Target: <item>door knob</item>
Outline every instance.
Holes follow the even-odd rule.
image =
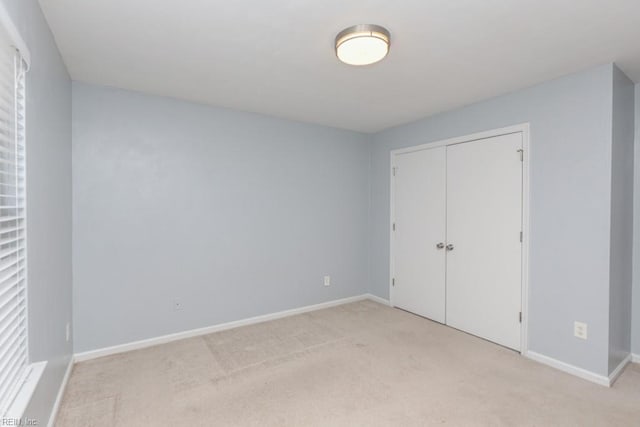
[[[437,249],[443,249],[445,246],[445,244],[441,242],[436,245]]]
[[[446,247],[447,251],[452,251],[454,249],[454,245],[452,244],[447,244]]]

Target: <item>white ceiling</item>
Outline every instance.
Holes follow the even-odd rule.
[[[269,115],[366,132],[373,132],[614,60],[635,82],[640,81],[640,0],[629,0],[306,0],[39,0],[73,79]],[[334,37],[342,28],[361,23],[381,24],[391,31],[393,49],[385,60],[370,67],[352,68],[337,61],[333,48]]]

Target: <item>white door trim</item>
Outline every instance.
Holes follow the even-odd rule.
[[[392,282],[395,274],[394,267],[394,239],[393,224],[395,220],[394,204],[395,200],[393,180],[394,172],[394,156],[399,154],[474,141],[514,133],[522,133],[523,152],[522,227],[523,236],[522,249],[522,299],[521,354],[526,355],[528,351],[528,303],[529,297],[528,277],[530,230],[529,224],[530,198],[530,160],[531,156],[530,135],[530,127],[529,122],[452,138],[394,150],[390,150],[390,173],[389,177],[390,187],[390,220],[389,224],[390,248],[390,268],[389,285],[390,305],[394,307],[394,299]]]

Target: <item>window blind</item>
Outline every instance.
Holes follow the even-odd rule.
[[[27,346],[26,283],[25,156],[25,64],[5,28],[0,28],[0,417],[7,412],[27,374],[28,356]]]

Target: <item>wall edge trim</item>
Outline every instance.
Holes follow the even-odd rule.
[[[622,373],[628,364],[631,363],[632,357],[633,356],[629,353],[620,363],[609,375],[609,386],[612,386]]]
[[[368,299],[386,306],[392,307],[390,301],[381,297],[371,294],[365,294],[367,298]]]
[[[69,379],[75,363],[75,359],[73,355],[72,355],[69,361],[62,381],[60,385],[59,390],[53,405],[49,419],[47,425],[49,427],[53,427],[57,418],[64,394],[66,390]]]
[[[167,343],[179,340],[208,334],[216,332],[259,323],[314,311],[359,301],[368,300],[372,300],[384,304],[384,299],[368,294],[359,295],[301,307],[233,321],[208,326],[150,338],[107,347],[76,353],[74,357],[75,362],[81,362],[107,356],[145,348]]]
[[[572,375],[591,382],[607,387],[611,386],[610,378],[570,364],[533,351],[529,351],[522,355],[532,360],[546,365]]]

